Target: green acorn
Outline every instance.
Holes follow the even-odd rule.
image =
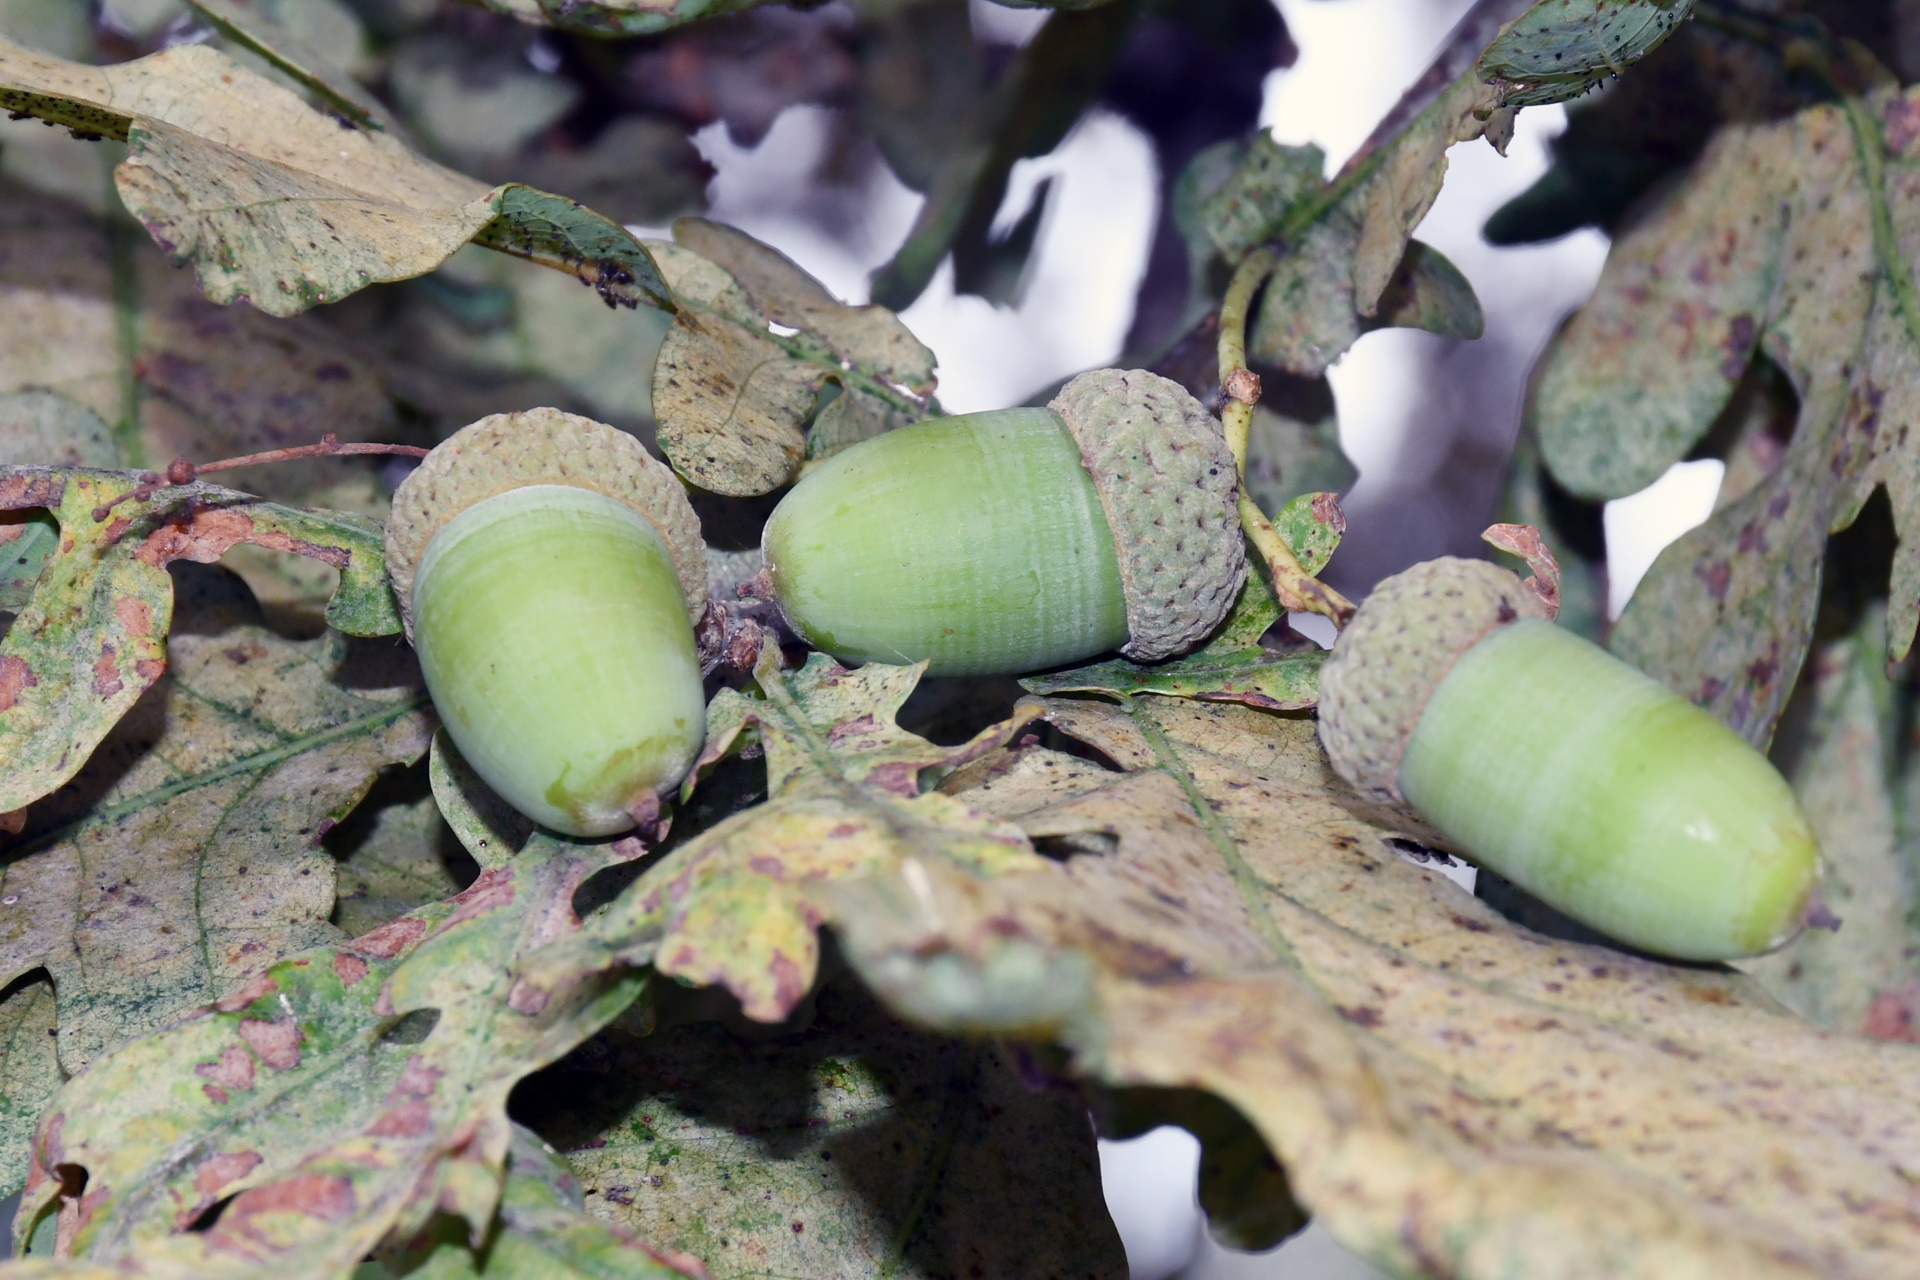
[[[1015,674],[1076,661],[1112,649],[1143,662],[1172,656],[1196,645],[1226,616],[1245,578],[1246,563],[1237,514],[1236,468],[1217,421],[1180,385],[1146,371],[1101,370],[1076,377],[1045,409],[1023,408],[929,420],[864,441],[818,464],[783,499],[765,526],[762,550],[774,596],[793,629],[810,644],[846,661],[927,662],[934,675]]]
[[[698,521],[678,480],[632,437],[611,427],[549,408],[485,417],[440,444],[398,489],[385,540],[390,576],[436,708],[458,750],[485,781],[526,816],[569,835],[605,836],[650,823],[698,754],[704,738],[704,693],[692,627],[706,605],[705,557]]]
[[[1320,676],[1319,735],[1337,771],[1366,797],[1408,804],[1468,855],[1567,915],[1636,948],[1686,960],[1717,960],[1759,954],[1784,944],[1801,929],[1819,873],[1818,845],[1787,782],[1761,754],[1710,715],[1598,647],[1546,621],[1544,607],[1514,574],[1487,562],[1446,558],[1421,564],[1378,585],[1340,637]]]

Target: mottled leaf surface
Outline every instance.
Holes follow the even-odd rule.
[[[319,948],[275,963],[210,1007],[103,1059],[61,1091],[36,1137],[34,1169],[19,1220],[24,1228],[63,1193],[57,1170],[74,1165],[87,1171],[86,1197],[62,1238],[74,1256],[96,1262],[207,1268],[218,1275],[268,1265],[288,1277],[339,1276],[386,1237],[404,1243],[441,1212],[467,1221],[482,1240],[499,1205],[510,1134],[504,1103],[513,1084],[590,1035],[634,998],[633,978],[589,977],[535,1007],[513,998],[517,960],[576,929],[570,897],[584,877],[621,857],[609,846],[581,847],[542,838],[510,866],[489,871],[458,897],[423,908],[352,942]],[[208,1206],[234,1196],[211,1230],[187,1231]]]
[[[1742,229],[1782,215],[1784,227],[1750,269],[1772,278],[1759,297],[1758,342],[1800,395],[1800,417],[1785,457],[1756,486],[1662,553],[1612,635],[1615,649],[1757,742],[1766,742],[1803,660],[1814,621],[1827,534],[1849,525],[1874,489],[1886,487],[1897,527],[1909,532],[1920,497],[1910,431],[1920,417],[1920,346],[1891,284],[1920,248],[1920,102],[1911,94],[1883,88],[1858,101],[1854,120],[1845,106],[1819,105],[1708,151],[1687,184],[1720,193],[1718,208],[1701,210],[1702,230],[1671,222],[1681,242],[1697,245],[1704,262],[1675,257],[1669,272],[1710,278],[1722,259],[1711,242],[1739,261]],[[1538,422],[1545,456],[1637,458],[1620,482],[1652,472],[1705,432],[1743,371],[1756,326],[1734,323],[1744,311],[1703,317],[1702,341],[1728,335],[1711,366],[1696,361],[1686,340],[1654,321],[1681,308],[1656,302],[1636,316],[1632,292],[1656,246],[1621,246],[1611,261],[1595,305],[1639,333],[1624,360],[1611,349],[1627,332],[1603,320],[1555,347],[1541,376],[1565,389]],[[1920,552],[1903,536],[1892,568],[1887,647],[1896,660],[1906,654],[1920,610]],[[1589,358],[1671,393],[1615,419],[1610,438],[1594,444],[1595,404],[1621,396],[1621,383],[1585,381],[1572,366]],[[1876,198],[1884,199],[1894,261],[1882,262],[1874,230]],[[1863,178],[1862,160],[1884,144],[1884,175],[1878,194]]]
[[[321,560],[340,569],[340,585],[328,609],[329,622],[348,634],[385,635],[400,629],[386,574],[380,528],[363,518],[282,507],[203,483],[163,488],[147,501],[122,500],[141,483],[135,473],[23,467],[0,470],[0,510],[49,509],[60,525],[60,541],[44,563],[31,597],[0,644],[0,812],[21,808],[74,777],[96,745],[167,668],[173,587],[164,566],[177,560],[210,563],[241,542]]]
[[[606,276],[623,301],[665,304],[665,291],[644,249],[620,228],[567,201],[512,184],[493,188],[426,160],[389,133],[345,128],[295,95],[205,46],[183,45],[128,63],[92,68],[8,44],[0,45],[0,105],[76,129],[128,142],[128,157],[116,171],[116,185],[126,206],[178,263],[192,262],[206,295],[222,304],[244,298],[269,315],[289,315],[345,296],[371,283],[409,278],[430,270],[476,236],[580,275]]]
[[[186,611],[170,642],[170,670],[89,757],[79,752],[70,786],[36,805],[0,876],[0,967],[8,980],[43,966],[52,975],[60,1000],[60,1059],[71,1070],[229,987],[273,958],[338,935],[327,921],[334,904],[334,862],[318,843],[327,828],[351,811],[382,768],[419,758],[430,730],[408,659],[338,639],[290,642],[248,620],[245,609],[223,605]]]
[[[1902,1171],[1920,1139],[1920,1053],[1820,1030],[1780,1007],[1747,977],[1659,963],[1526,932],[1401,854],[1426,849],[1433,836],[1355,799],[1330,772],[1308,719],[1222,704],[1141,697],[1127,705],[1058,699],[1028,704],[1011,726],[1038,712],[1120,769],[1028,743],[979,753],[932,793],[1049,846],[1061,860],[1024,855],[972,861],[902,835],[872,857],[797,868],[789,843],[770,831],[757,862],[741,853],[724,882],[671,857],[629,892],[660,922],[668,894],[684,895],[652,954],[730,957],[688,977],[723,982],[752,1002],[783,962],[740,943],[741,920],[832,923],[853,966],[898,1014],[938,1030],[1058,1039],[1081,1071],[1111,1086],[1210,1091],[1251,1122],[1282,1162],[1293,1197],[1344,1243],[1401,1274],[1435,1276],[1739,1274],[1768,1277],[1911,1275],[1915,1189]],[[761,727],[775,806],[798,785],[835,788],[831,722],[822,714],[812,744]]]
[[[1542,0],[1499,36],[1480,57],[1479,74],[1503,85],[1503,102],[1519,106],[1556,102],[1579,96],[1609,76],[1616,76],[1665,40],[1679,24],[1692,16],[1693,0]]]
[[[711,1021],[676,1026],[642,1037],[618,1024],[572,1058],[528,1084],[517,1100],[578,1171],[594,1213],[661,1247],[700,1257],[716,1280],[771,1275],[942,1277],[1122,1276],[1126,1264],[1102,1200],[1091,1127],[1077,1098],[1064,1090],[1036,1090],[1011,1059],[1020,1050],[923,1035],[890,1020],[857,985],[842,980],[819,991],[804,1029],[773,1038],[743,1039]]]
[[[922,772],[951,770],[1004,742],[1020,728],[1018,719],[995,725],[960,746],[941,747],[900,729],[894,716],[919,679],[919,669],[871,664],[850,673],[817,653],[798,672],[782,672],[777,648],[770,646],[754,671],[763,698],[723,689],[710,704],[703,765],[721,758],[750,730],[767,756],[767,801],[720,823],[664,857],[590,925],[581,957],[559,952],[563,971],[597,962],[651,962],[661,973],[695,983],[727,987],[750,1019],[782,1021],[812,986],[819,959],[815,890],[821,884],[921,855],[990,872],[1038,861],[1022,834],[921,786]]]
[[[877,306],[850,307],[839,302],[784,256],[737,231],[699,219],[683,219],[675,225],[676,243],[649,242],[672,287],[677,309],[654,366],[652,396],[660,446],[677,471],[704,489],[740,497],[768,492],[790,481],[806,456],[825,456],[824,441],[838,448],[921,417],[934,384],[934,357],[891,312]],[[822,391],[831,382],[837,394],[815,419]],[[808,426],[820,431],[821,441],[809,441]]]
[[[24,1185],[28,1169],[29,1139],[44,1106],[63,1082],[54,1041],[56,1030],[56,998],[51,980],[44,973],[17,979],[0,998],[0,1193],[11,1195]]]
[[[1669,966],[1525,932],[1397,854],[1419,837],[1352,798],[1330,774],[1307,720],[1241,708],[1144,698],[1127,708],[1049,699],[1045,716],[1119,765],[1121,774],[1035,746],[987,758],[949,781],[962,800],[1085,851],[1037,872],[983,880],[932,863],[840,883],[828,913],[857,969],[908,1017],[948,1029],[1054,1025],[1086,1073],[1116,1085],[1207,1089],[1250,1119],[1280,1158],[1295,1197],[1341,1241],[1396,1272],[1426,1276],[1735,1274],[1803,1277],[1913,1274],[1907,1231],[1915,1192],[1901,1170],[1920,1130],[1911,1092],[1920,1062],[1914,1051],[1825,1032],[1780,1009],[1744,977]],[[1000,972],[1052,973],[1012,1010]],[[1083,974],[1075,994],[1059,975]]]
[[[1899,719],[1911,691],[1887,679],[1882,608],[1863,609],[1853,631],[1816,642],[1802,676],[1801,705],[1785,719],[1775,755],[1792,783],[1823,850],[1822,905],[1837,927],[1809,929],[1778,952],[1739,964],[1788,1004],[1822,1025],[1912,1040],[1909,1018],[1920,983],[1920,954],[1912,934],[1916,895],[1900,786],[1904,760],[1895,748]]]

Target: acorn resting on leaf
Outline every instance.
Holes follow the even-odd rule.
[[[572,836],[605,836],[652,822],[661,800],[689,770],[704,739],[704,693],[692,627],[706,605],[705,557],[697,518],[678,480],[629,434],[552,408],[484,417],[438,446],[398,489],[385,540],[390,575],[436,709],[456,747],[482,778],[527,817]]]
[[[1340,637],[1322,672],[1318,733],[1338,773],[1368,798],[1408,804],[1466,854],[1567,915],[1636,948],[1684,960],[1719,960],[1762,953],[1788,942],[1803,926],[1819,871],[1818,845],[1787,782],[1761,754],[1712,716],[1602,649],[1546,620],[1544,607],[1514,574],[1487,562],[1447,558],[1421,564],[1378,585]]]
[[[928,662],[933,675],[1017,673],[1073,662],[1113,649],[1142,662],[1169,657],[1194,647],[1226,617],[1247,569],[1237,512],[1236,469],[1218,422],[1179,384],[1145,371],[1102,370],[1075,377],[1046,408],[1021,408],[929,420],[864,441],[818,464],[780,503],[766,525],[761,548],[774,595],[787,620],[808,643],[846,661]]]

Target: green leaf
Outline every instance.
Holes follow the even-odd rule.
[[[738,497],[768,492],[790,481],[809,452],[808,424],[821,429],[821,443],[813,457],[923,416],[934,384],[934,357],[889,310],[876,306],[851,307],[839,302],[783,255],[735,230],[692,217],[675,224],[676,243],[649,242],[673,287],[677,310],[654,367],[653,406],[661,449],[679,472],[701,488]],[[838,394],[815,416],[823,390],[831,382]]]
[[[446,1280],[675,1280],[684,1277],[706,1280],[695,1259],[665,1255],[619,1229],[587,1215],[580,1182],[561,1157],[530,1131],[514,1123],[497,1219],[478,1250],[458,1220],[442,1220],[423,1242],[414,1243],[397,1257],[368,1260],[353,1272],[355,1280],[382,1280],[401,1275]]]
[[[109,1055],[62,1089],[42,1125],[20,1220],[22,1229],[63,1199],[57,1168],[84,1168],[91,1198],[69,1241],[73,1257],[103,1264],[133,1263],[163,1274],[196,1267],[204,1274],[252,1273],[269,1264],[282,1276],[336,1276],[386,1240],[402,1244],[444,1211],[484,1234],[499,1207],[511,1131],[504,1111],[508,1092],[521,1077],[557,1059],[629,1004],[639,988],[632,977],[590,977],[533,1003],[516,997],[515,967],[524,956],[575,931],[571,895],[586,876],[620,859],[609,847],[572,846],[542,836],[509,866],[490,870],[457,898],[425,907],[367,936],[280,960],[207,1009]],[[188,1230],[201,1213],[231,1196],[216,1224],[204,1231]]]
[[[211,999],[271,958],[339,935],[327,921],[334,905],[335,861],[318,845],[325,831],[354,807],[382,769],[420,757],[430,728],[410,665],[331,637],[298,643],[260,627],[250,605],[188,600],[170,643],[169,670],[152,694],[98,746],[75,744],[65,769],[74,782],[35,805],[22,839],[12,842],[0,883],[9,929],[0,948],[0,972],[7,981],[44,966],[60,995],[60,1061],[74,1071],[130,1036],[143,1034],[195,1003]],[[30,772],[31,758],[9,742],[8,783]]]
[[[1693,0],[1542,0],[1506,30],[1483,52],[1477,69],[1485,79],[1503,84],[1503,103],[1520,106],[1557,102],[1580,96],[1609,76],[1615,76],[1663,42],[1680,24],[1692,16]]]
[[[94,69],[0,42],[0,106],[129,144],[129,156],[115,174],[122,201],[178,263],[192,262],[206,295],[222,304],[245,298],[267,314],[286,316],[345,296],[369,284],[423,275],[474,238],[586,278],[619,304],[669,306],[666,290],[643,247],[621,228],[559,197],[512,184],[491,188],[415,154],[392,135],[345,128],[289,92],[205,46],[178,46],[133,62]]]
[[[466,763],[443,729],[434,733],[429,769],[431,789],[438,808],[452,831],[483,870],[505,866],[536,829],[532,822],[497,796]]]
[[[17,612],[27,605],[49,558],[59,542],[59,526],[49,514],[41,511],[8,511],[0,521],[0,611]]]
[[[1243,487],[1264,512],[1277,511],[1299,494],[1322,492],[1339,493],[1350,489],[1359,474],[1341,448],[1336,411],[1331,386],[1324,377],[1306,380],[1270,371],[1262,376],[1262,394],[1252,416]]]
[[[1327,654],[1317,649],[1294,652],[1270,650],[1255,646],[1219,652],[1210,649],[1157,666],[1142,666],[1120,658],[1063,673],[1023,679],[1020,685],[1031,692],[1046,695],[1068,692],[1150,693],[1207,700],[1232,701],[1275,710],[1298,710],[1317,704],[1319,671]]]
[[[717,1280],[771,1275],[926,1278],[979,1274],[1007,1278],[1125,1275],[1125,1262],[1101,1196],[1093,1135],[1080,1100],[1065,1090],[1037,1090],[1019,1069],[1016,1050],[917,1033],[889,1019],[855,983],[823,986],[801,1026],[775,1038],[737,1036],[710,1020],[665,1028],[643,1037],[618,1024],[579,1054],[525,1085],[516,1102],[565,1151],[598,1214],[658,1247],[698,1256]]]
[[[1318,574],[1324,569],[1337,548],[1346,529],[1346,521],[1335,494],[1328,492],[1306,492],[1293,497],[1272,517],[1273,523],[1304,570],[1310,574]]]
[[[1906,1008],[1920,979],[1913,943],[1915,882],[1903,845],[1896,770],[1901,765],[1894,744],[1901,704],[1910,694],[1889,681],[1884,652],[1884,607],[1863,608],[1851,633],[1828,637],[1812,649],[1803,679],[1809,699],[1806,714],[1787,725],[1774,754],[1795,788],[1823,850],[1822,905],[1840,927],[1809,929],[1776,953],[1739,964],[1800,1013],[1829,1027],[1873,1033],[1876,1013],[1884,1020],[1884,1002]]]
[[[1760,340],[1779,275],[1790,206],[1773,195],[1789,177],[1795,154],[1777,126],[1733,126],[1719,132],[1690,180],[1677,186],[1614,241],[1600,285],[1541,359],[1531,411],[1546,463],[1559,481],[1578,496],[1600,500],[1623,496],[1646,487],[1695,445],[1730,398]]]
[[[57,391],[27,389],[0,393],[0,460],[6,463],[111,468],[121,460],[109,425],[90,406]]]
[[[1556,624],[1601,644],[1607,629],[1606,545],[1600,505],[1575,498],[1554,480],[1540,460],[1538,444],[1530,428],[1524,425],[1512,455],[1500,509],[1500,521],[1536,528],[1561,570],[1561,600]],[[1524,567],[1517,557],[1502,556],[1498,561],[1517,573]]]

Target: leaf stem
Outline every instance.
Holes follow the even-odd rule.
[[[1279,602],[1289,610],[1321,614],[1343,627],[1356,608],[1349,600],[1307,572],[1285,540],[1246,491],[1245,480],[1253,409],[1260,396],[1260,380],[1247,365],[1246,337],[1251,301],[1281,260],[1278,251],[1268,244],[1251,250],[1236,268],[1221,305],[1218,342],[1218,368],[1225,399],[1220,416],[1239,479],[1238,513],[1246,536],[1265,561]]]
[[[197,465],[184,458],[176,458],[164,473],[147,472],[135,487],[93,509],[92,518],[97,523],[104,522],[118,505],[129,500],[145,503],[161,488],[191,484],[201,475],[237,468],[311,457],[367,455],[397,455],[425,458],[431,450],[417,446],[360,442],[340,443],[334,434],[328,432],[319,444],[289,447]]]
[[[1157,718],[1141,700],[1122,693],[1115,693],[1152,748],[1160,769],[1173,777],[1182,789],[1195,814],[1220,854],[1257,932],[1280,963],[1297,971],[1302,967],[1297,955],[1266,907],[1263,882],[1241,854],[1236,841],[1179,756]]]

